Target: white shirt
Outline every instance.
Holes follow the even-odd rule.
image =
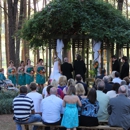
[[[108,98],[113,98],[117,96],[116,91],[112,90],[110,92],[109,90],[106,94],[110,97]]]
[[[63,113],[63,100],[58,97],[55,95],[51,95],[43,99],[41,104],[42,118],[43,121],[49,123],[54,123],[60,120],[61,118],[60,114]]]
[[[112,81],[113,83],[117,83],[121,84],[121,81],[123,81],[119,78],[115,77]]]
[[[42,93],[44,96],[44,98],[47,97],[48,93],[47,92],[47,87],[49,86],[45,86],[43,89]]]
[[[36,112],[41,112],[40,105],[41,107],[41,102],[43,98],[42,95],[37,92],[33,91],[27,94],[27,96],[31,98],[33,100],[34,104],[35,113]]]

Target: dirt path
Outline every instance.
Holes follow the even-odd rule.
[[[15,122],[13,120],[13,115],[8,115],[4,114],[6,115],[0,115],[0,130],[16,130],[15,126]]]

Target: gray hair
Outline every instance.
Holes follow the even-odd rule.
[[[50,94],[58,95],[57,94],[57,88],[56,87],[52,87],[50,90]]]
[[[97,85],[97,89],[103,91],[105,88],[105,84],[103,80],[101,80]]]
[[[120,86],[118,91],[120,92],[118,93],[125,94],[126,96],[127,90],[127,86],[126,85],[121,85],[123,86]]]
[[[125,80],[122,80],[121,83],[121,85],[126,85],[127,84]]]
[[[104,82],[109,82],[110,81],[108,76],[104,76],[103,79]]]
[[[58,83],[54,78],[51,83],[52,86],[57,88],[58,87]]]

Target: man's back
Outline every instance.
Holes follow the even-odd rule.
[[[35,112],[41,112],[40,108],[42,99],[43,99],[41,94],[40,94],[37,92],[31,92],[26,95],[31,98],[33,100],[34,104]]]
[[[124,128],[125,129],[126,129],[130,128],[130,121],[129,123],[130,119],[130,100],[126,97],[124,96],[126,95],[120,94],[116,97],[111,99],[110,98],[109,104],[108,111],[110,115],[109,120],[109,125],[112,126],[120,126]]]
[[[61,117],[60,118],[60,114],[61,114],[63,109],[62,104],[63,106],[63,100],[58,97],[54,95],[51,95],[42,100],[41,106],[42,114],[43,112],[42,116],[42,120],[45,122],[51,123],[59,121]]]
[[[99,90],[97,90],[97,100],[99,103],[99,110],[97,116],[98,116],[98,120],[107,120],[108,118],[108,114],[107,110],[108,106],[109,98],[106,94]]]
[[[72,73],[71,73],[73,70],[72,65],[69,63],[66,62],[62,64],[61,67],[62,74],[66,76],[68,80],[69,79],[72,78]]]

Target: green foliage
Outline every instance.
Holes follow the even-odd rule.
[[[121,15],[121,12],[117,10],[109,4],[100,0],[54,0],[47,5],[42,11],[35,14],[30,20],[26,21],[21,32],[21,34],[22,38],[30,42],[30,45],[35,47],[45,45],[49,39],[54,37],[57,38],[62,37],[67,35],[69,38],[73,35],[86,35],[90,38],[97,40],[108,40],[111,42],[116,42],[121,44],[126,43],[128,43],[130,39],[130,21],[125,18],[125,17]]]
[[[11,91],[3,91],[1,92],[0,93],[0,100],[1,98],[0,103],[0,114],[11,114],[13,112],[12,109],[12,105],[14,97],[15,97],[19,94],[17,92]]]

